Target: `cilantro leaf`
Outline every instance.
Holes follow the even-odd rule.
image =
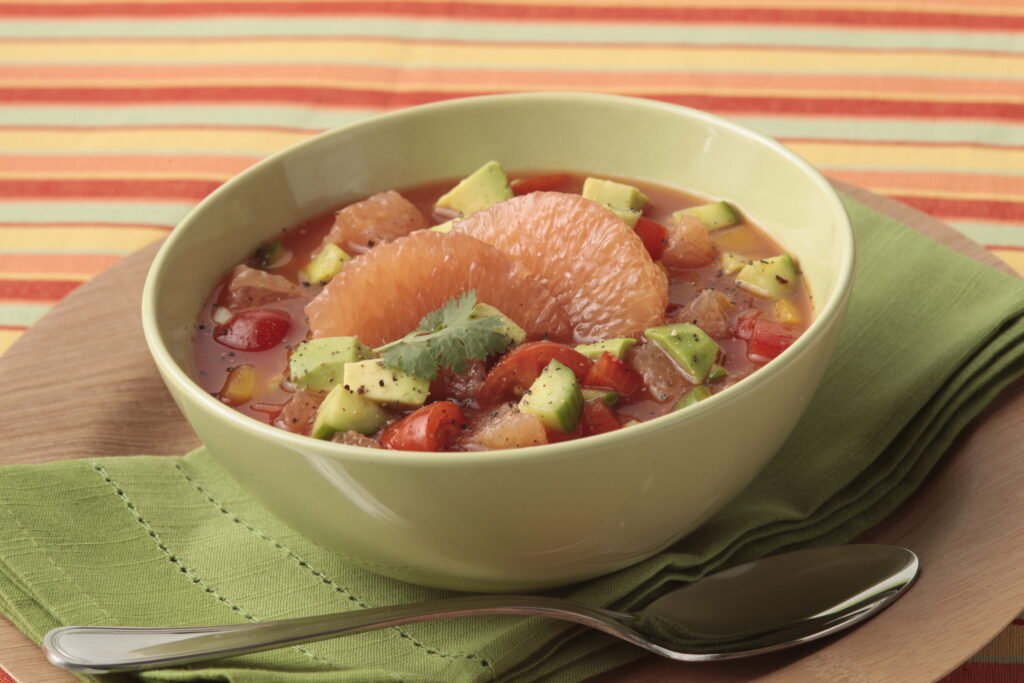
[[[471,359],[482,360],[493,354],[506,350],[511,343],[511,339],[496,329],[502,326],[502,320],[498,316],[471,317],[477,302],[475,290],[471,290],[449,300],[440,308],[425,315],[416,329],[401,339],[378,348],[385,367],[394,368],[424,379],[434,379],[439,373],[441,368],[448,368],[457,373],[465,372]]]

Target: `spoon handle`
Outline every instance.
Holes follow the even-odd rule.
[[[580,623],[619,637],[628,637],[630,630],[618,624],[617,620],[628,616],[606,610],[594,609],[560,599],[534,596],[484,595],[376,608],[285,620],[202,627],[154,628],[87,626],[65,626],[48,631],[42,645],[50,662],[61,668],[82,673],[103,673],[147,669],[239,655],[411,623],[447,618],[487,615],[523,615],[548,617]]]

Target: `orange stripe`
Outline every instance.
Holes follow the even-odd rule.
[[[124,199],[133,198],[155,200],[200,200],[218,187],[222,183],[208,180],[118,179],[0,179],[0,198],[53,198],[61,200],[71,197],[83,199]]]
[[[236,156],[172,155],[127,155],[123,156],[109,155],[2,155],[0,172],[10,176],[19,173],[79,173],[86,175],[99,171],[106,172],[138,173],[155,172],[167,173],[182,172],[192,173],[196,172],[235,175],[260,159],[259,157]]]
[[[0,272],[8,275],[15,274],[44,274],[65,275],[69,273],[95,275],[114,265],[122,259],[120,255],[100,254],[8,254],[0,253]]]
[[[8,65],[0,74],[0,84],[27,81],[22,87],[54,87],[56,81],[69,86],[118,85],[118,81],[136,81],[140,84],[233,84],[243,80],[248,86],[285,81],[288,85],[311,84],[391,88],[398,90],[422,89],[443,84],[442,88],[471,86],[507,89],[511,87],[544,87],[598,88],[617,91],[646,91],[697,90],[704,92],[743,91],[806,91],[818,93],[888,93],[907,98],[928,94],[949,96],[953,98],[1006,96],[1010,100],[1024,100],[1024,89],[1019,81],[964,78],[928,78],[901,76],[810,74],[669,72],[553,70],[408,68],[365,65],[301,64],[231,64],[221,65]]]

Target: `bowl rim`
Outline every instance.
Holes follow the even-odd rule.
[[[599,447],[605,448],[684,423],[730,402],[782,371],[840,318],[852,289],[855,255],[853,229],[849,216],[836,190],[813,166],[781,143],[727,119],[686,106],[630,96],[579,92],[547,92],[488,95],[451,99],[380,114],[322,132],[263,159],[228,180],[193,207],[168,236],[152,262],[144,284],[141,309],[144,338],[164,381],[221,419],[272,440],[280,440],[293,451],[316,452],[322,456],[358,462],[374,462],[410,466],[495,465],[512,460],[522,462],[536,458],[555,460]],[[766,147],[802,171],[823,194],[840,220],[839,231],[840,261],[834,291],[806,330],[788,349],[752,375],[684,411],[670,413],[622,430],[550,444],[497,450],[420,452],[359,447],[315,439],[264,424],[222,403],[201,388],[174,360],[158,329],[156,300],[170,253],[208,203],[213,203],[265,166],[276,164],[281,158],[335,136],[348,134],[352,131],[423,114],[470,107],[544,101],[609,106],[615,104],[672,113],[725,129]]]

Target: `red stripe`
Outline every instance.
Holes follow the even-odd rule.
[[[942,218],[969,219],[987,219],[1004,220],[1016,222],[1024,222],[1024,203],[1018,202],[985,200],[955,199],[934,197],[893,195],[893,198],[912,206],[923,212]]]
[[[27,329],[27,326],[0,325],[0,331],[23,331]],[[0,683],[4,683],[4,679],[0,675]],[[0,669],[0,673],[2,673],[2,669]]]
[[[1015,618],[1011,623],[1016,626],[1024,626],[1024,618]],[[1024,247],[996,247],[1000,248],[1011,249],[1009,248],[1018,249],[1024,249]]]
[[[40,301],[55,301],[61,299],[78,287],[82,283],[75,281],[35,280],[0,280],[0,299],[6,299]]]
[[[377,108],[398,108],[438,101],[492,93],[484,92],[396,92],[376,90],[281,86],[217,86],[211,87],[124,88],[13,88],[0,90],[0,101],[12,103],[34,103],[77,104],[186,102],[219,103],[278,103]],[[1024,102],[965,102],[830,98],[782,98],[747,96],[684,95],[629,93],[636,96],[723,113],[772,113],[800,115],[881,116],[917,117],[932,119],[938,117],[980,119],[1024,119]]]
[[[1020,663],[1004,663],[968,661],[942,679],[939,683],[992,683],[1020,681]]]
[[[1024,252],[1024,246],[991,244],[985,246],[990,250],[1013,251],[1020,251]],[[1024,626],[1024,619],[1015,619],[1012,623],[1013,625]]]
[[[522,21],[666,22],[695,23],[828,25],[847,27],[943,28],[1011,30],[1024,27],[1024,16],[901,11],[883,12],[833,9],[794,8],[788,9],[748,7],[668,7],[525,5],[485,4],[458,2],[309,2],[118,3],[66,4],[28,3],[0,4],[0,16],[147,16],[184,15],[193,16],[254,14],[259,15],[336,15],[441,17],[473,20]]]
[[[80,179],[0,179],[0,198],[65,198],[70,197],[90,199],[137,199],[186,200],[193,201],[201,199],[218,187],[221,183],[216,181],[194,180],[173,180],[141,179],[137,180],[107,179],[84,180]]]

